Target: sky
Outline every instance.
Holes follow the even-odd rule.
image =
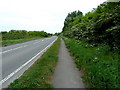
[[[84,14],[90,11],[94,8],[95,8],[106,0],[0,0],[0,31],[8,31],[12,29],[17,30],[37,31],[44,31],[50,33],[52,33],[61,32],[64,24],[64,21],[68,13],[79,10]]]

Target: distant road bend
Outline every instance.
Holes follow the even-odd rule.
[[[19,43],[19,44],[12,45],[5,47],[2,48],[2,52],[0,52],[1,55],[2,53],[2,80],[0,80],[0,85],[4,86],[3,87],[3,88],[7,86],[11,82],[15,79],[29,67],[29,63],[32,63],[30,62],[35,63],[33,62],[39,58],[41,53],[42,53],[48,48],[57,40],[57,36],[52,36],[52,37],[36,40],[31,41],[23,43]],[[21,70],[24,68],[25,68],[25,70]],[[17,74],[18,72],[18,76]]]

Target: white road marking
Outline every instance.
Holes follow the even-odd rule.
[[[14,50],[16,50],[20,48],[22,48],[27,46],[29,45],[23,45],[25,46],[21,46],[16,48],[11,49],[1,52],[0,53],[1,54]],[[35,44],[41,42],[37,40],[38,42],[33,43]],[[24,42],[23,44],[25,44]],[[43,40],[42,39],[42,41],[43,41]]]
[[[0,86],[10,78],[24,67],[30,62],[43,52],[53,44],[57,39],[57,38],[45,48],[36,55],[33,57],[28,61],[17,69],[7,76],[2,80],[0,82]]]
[[[0,54],[5,53],[10,51],[19,49],[20,48],[28,46],[29,45],[23,45],[25,46],[21,46],[16,48],[11,49],[1,52],[0,53]],[[36,42],[34,43],[33,44],[35,44],[39,43],[41,41],[36,40]],[[21,43],[24,44],[26,43]],[[43,39],[42,41],[44,41]],[[19,44],[18,43],[18,45],[19,45]],[[32,45],[32,44],[31,44],[31,45]]]
[[[39,42],[32,43],[34,44],[36,44],[42,41],[38,41]],[[45,40],[41,40],[43,41]]]
[[[29,45],[23,45],[25,46],[21,46],[16,48],[11,49],[1,52],[0,53],[0,54],[5,53],[10,51],[19,49],[20,48],[28,46]],[[35,43],[39,43],[41,41],[37,40],[33,40],[36,41]],[[25,44],[29,42],[23,42],[25,43],[17,44],[18,45]],[[4,48],[8,48],[6,47],[1,47]],[[31,45],[33,44],[28,44]],[[39,42],[37,42],[37,41],[38,41]]]
[[[23,45],[25,46],[21,46],[16,48],[11,49],[1,52],[0,53],[1,54],[14,50],[16,50],[27,46],[29,45]]]

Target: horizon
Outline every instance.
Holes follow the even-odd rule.
[[[101,4],[107,0],[102,0],[98,1],[94,0],[90,1],[84,1],[80,2],[80,0],[70,0],[72,1],[66,0],[59,1],[51,0],[52,1],[44,0],[45,1],[33,0],[29,1],[29,0],[24,1],[24,0],[19,1],[13,0],[8,1],[6,0],[2,0],[0,4],[0,31],[9,31],[13,29],[14,30],[19,30],[36,31],[44,31],[48,33],[52,33],[52,34],[61,32],[64,25],[64,21],[68,13],[75,11],[81,11],[83,14],[84,15],[88,12],[92,11],[94,9],[92,8],[97,8],[97,6]]]

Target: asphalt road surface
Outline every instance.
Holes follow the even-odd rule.
[[[6,78],[6,77],[17,69],[32,58],[36,55],[41,51],[44,49],[50,44],[57,38],[57,36],[53,36],[53,37],[46,38],[37,40],[30,41],[23,43],[16,44],[8,46],[2,48],[2,52],[0,52],[0,53],[2,56],[2,79]]]

